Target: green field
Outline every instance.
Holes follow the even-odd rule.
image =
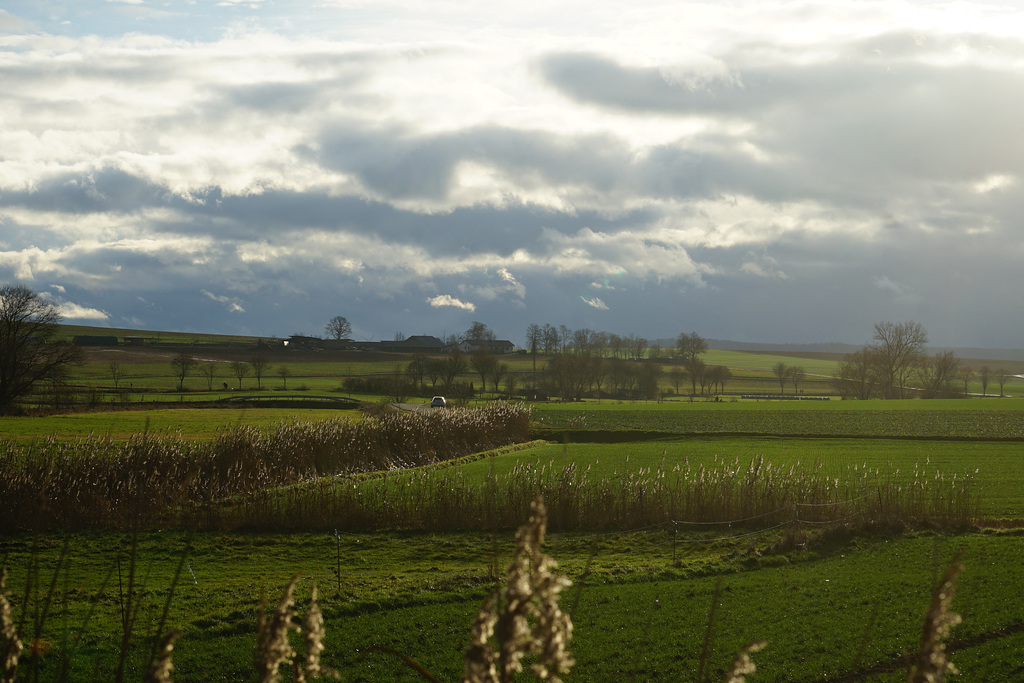
[[[745,471],[752,460],[762,458],[780,468],[821,468],[825,474],[846,481],[860,481],[868,471],[872,476],[913,479],[940,476],[969,480],[979,496],[982,516],[1024,518],[1024,461],[1019,443],[868,439],[791,439],[775,437],[695,437],[652,442],[605,444],[595,443],[549,444],[503,455],[499,458],[477,460],[458,467],[469,477],[482,481],[487,477],[506,475],[519,465],[549,466],[558,471],[571,465],[588,471],[593,479],[626,477],[640,468],[658,467],[669,470],[677,466],[713,466],[723,463],[736,463],[737,472]]]
[[[500,582],[515,544],[513,529],[526,515],[486,527],[459,524],[475,500],[518,501],[522,510],[538,486],[552,492],[552,526],[544,549],[574,583],[559,602],[575,624],[570,648],[577,663],[567,681],[696,680],[706,642],[705,680],[719,680],[740,648],[764,638],[753,681],[905,681],[908,655],[916,649],[931,588],[951,557],[963,547],[965,570],[952,608],[965,619],[953,632],[951,651],[966,680],[1013,680],[1024,641],[1024,607],[1015,590],[1024,578],[1024,536],[1015,530],[1024,519],[1024,403],[1014,399],[870,401],[758,401],[727,398],[720,403],[699,400],[542,402],[532,406],[532,438],[547,440],[415,469],[349,477],[335,475],[210,503],[221,523],[249,519],[232,533],[188,533],[172,525],[140,532],[134,553],[127,531],[35,532],[28,528],[0,530],[0,563],[9,566],[8,587],[16,621],[39,655],[23,655],[19,680],[112,680],[122,648],[122,609],[137,610],[127,650],[127,680],[139,679],[172,584],[166,627],[182,630],[174,651],[175,681],[251,680],[256,617],[262,595],[273,605],[292,574],[300,573],[299,612],[316,582],[327,623],[325,660],[348,680],[416,680],[416,676],[382,646],[412,657],[441,680],[458,680],[475,616],[486,593]],[[363,421],[361,412],[302,408],[299,402],[285,408],[245,407],[102,411],[0,419],[0,440],[31,444],[41,438],[126,440],[144,431],[186,444],[212,442],[236,426],[253,426],[270,435],[282,424],[339,417]],[[355,354],[342,360],[289,359],[288,393],[271,367],[258,393],[251,375],[240,392],[206,391],[204,379],[190,376],[181,395],[166,360],[127,355],[132,403],[252,395],[339,395],[344,377],[386,375],[408,357],[366,359]],[[706,490],[742,497],[756,488],[789,501],[777,517],[659,517],[658,523],[637,523],[665,496],[677,495],[705,475],[717,482]],[[835,360],[712,350],[705,361],[734,368],[730,393],[774,385],[770,365],[782,361],[823,377],[833,371]],[[870,498],[855,515],[817,516],[815,505],[832,506],[920,487],[924,492],[905,516],[870,518]],[[603,502],[636,516],[572,527],[573,497],[608,516]],[[956,488],[973,501],[971,524],[932,514]],[[75,369],[75,381],[103,393],[112,388],[99,350],[91,364]],[[354,519],[330,516],[335,504],[375,512],[365,531],[345,533]],[[243,346],[229,352],[211,343],[209,358],[221,364],[250,352]],[[506,362],[528,376],[533,358],[515,355]],[[736,498],[720,509],[735,511],[757,502]],[[805,383],[807,395],[829,384],[824,377]],[[174,572],[186,547],[190,550],[175,584]],[[1006,385],[1009,395],[1021,392],[1019,380]],[[754,488],[739,486],[758,470]],[[268,533],[272,528],[295,528],[291,534]],[[239,436],[224,441],[246,450]],[[215,342],[198,338],[170,343]]]
[[[953,639],[952,658],[971,680],[998,680],[1009,663],[1002,652],[1017,643],[1021,612],[1016,589],[1024,579],[1024,538],[1019,535],[918,535],[865,539],[777,556],[763,556],[748,542],[674,551],[664,537],[632,534],[610,537],[550,536],[548,550],[575,584],[561,599],[575,623],[570,648],[577,662],[568,680],[695,679],[714,595],[719,605],[710,632],[709,671],[721,671],[740,648],[755,640],[767,640],[767,648],[756,656],[759,681],[841,680],[852,671],[856,680],[903,681],[906,653],[914,650],[931,585],[952,554],[963,547],[966,569],[953,607],[965,618]],[[351,680],[413,680],[413,674],[392,656],[369,648],[383,645],[410,656],[442,680],[458,679],[472,621],[493,582],[492,568],[509,562],[511,536],[330,535],[209,535],[151,534],[140,537],[136,574],[139,609],[129,656],[128,679],[137,681],[185,543],[192,545],[171,601],[167,623],[183,633],[175,649],[175,681],[249,680],[260,595],[275,603],[289,575],[302,574],[298,595],[301,612],[313,582],[318,585],[327,624],[325,660]],[[129,569],[128,536],[94,535],[67,536],[67,559],[58,574],[55,560],[61,540],[5,536],[1,555],[12,568],[11,586],[25,586],[27,566],[35,566],[39,602],[30,600],[28,625],[41,608],[47,585],[56,584],[45,633],[54,651],[36,660],[43,680],[52,680],[61,663],[55,652],[65,638],[72,655],[72,681],[112,672],[117,662],[122,604]],[[586,572],[596,539],[608,570]]]

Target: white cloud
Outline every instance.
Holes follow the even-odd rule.
[[[464,302],[456,298],[446,294],[447,295],[439,295],[426,300],[431,306],[436,308],[447,307],[452,307],[472,312],[476,310],[476,306],[470,302]]]
[[[83,306],[73,303],[66,302],[58,305],[59,310],[64,319],[69,320],[108,320],[110,316],[107,312],[97,309]]]
[[[245,311],[238,299],[223,295],[217,295],[205,290],[201,290],[201,293],[208,298],[219,303],[225,304],[228,310],[233,313],[244,313]]]
[[[443,316],[421,305],[425,296],[448,317],[470,310],[488,323],[580,319],[607,305],[592,293],[615,291],[615,319],[652,338],[681,293],[702,328],[776,325],[769,305],[745,308],[759,294],[781,302],[845,285],[847,318],[878,319],[880,302],[980,317],[985,297],[963,287],[950,293],[948,273],[1001,272],[1009,293],[1020,289],[1018,219],[1024,196],[1024,143],[1017,114],[1024,106],[1024,11],[1015,3],[852,2],[848,1],[693,3],[528,0],[503,8],[498,22],[489,3],[334,0],[302,6],[246,0],[137,7],[141,0],[81,0],[49,13],[24,3],[18,17],[0,10],[0,54],[4,55],[4,126],[0,133],[0,281],[58,282],[120,321],[201,316],[234,330],[282,325],[313,330],[323,297],[343,297],[371,335],[391,335],[396,311],[424,311],[422,329]],[[1018,341],[994,311],[991,319],[947,327]],[[831,315],[824,296],[798,326],[781,326],[778,335],[795,335]],[[213,317],[203,297],[239,314]]]
[[[600,310],[609,310],[609,307],[601,299],[597,297],[587,298],[583,296],[580,296],[580,300],[581,300],[586,304],[591,307]]]
[[[519,283],[516,279],[505,267],[501,267],[497,271],[499,275],[508,285],[511,291],[515,293],[518,298],[522,299],[526,294],[526,287]]]

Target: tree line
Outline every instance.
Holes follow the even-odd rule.
[[[982,382],[982,395],[987,395],[989,385],[994,382],[999,385],[999,395],[1003,397],[1005,384],[1013,376],[1006,368],[993,369],[986,365],[975,371],[965,364],[951,351],[941,351],[929,356],[926,351],[928,340],[927,330],[919,323],[911,321],[902,323],[882,322],[875,324],[872,341],[854,353],[846,355],[840,364],[834,380],[835,388],[841,397],[858,399],[881,398],[895,399],[918,395],[927,398],[968,396],[970,384],[976,380]]]

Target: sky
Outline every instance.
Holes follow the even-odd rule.
[[[22,283],[56,303],[68,323],[123,328],[268,336],[321,335],[332,316],[346,316],[358,340],[462,333],[476,320],[520,346],[532,322],[664,339],[693,331],[710,338],[769,343],[868,342],[877,322],[919,321],[935,346],[1023,348],[1024,257],[1024,10],[1017,2],[847,1],[670,2],[407,0],[8,0],[0,11],[0,283]]]

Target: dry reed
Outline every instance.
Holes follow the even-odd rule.
[[[18,662],[23,648],[23,644],[18,635],[13,619],[11,607],[6,595],[6,582],[7,572],[6,567],[0,567],[0,672],[3,676],[2,683],[13,683],[17,675]]]
[[[217,500],[327,475],[389,470],[434,463],[527,440],[529,436],[529,409],[515,404],[496,403],[482,409],[438,411],[427,415],[399,413],[356,421],[344,419],[287,423],[266,431],[247,426],[233,427],[208,444],[184,439],[179,435],[139,435],[119,444],[98,436],[63,442],[53,438],[20,444],[12,441],[0,442],[0,529],[134,529],[196,523],[198,508]],[[182,520],[178,515],[187,510],[193,511]]]
[[[951,611],[950,606],[958,585],[958,579],[963,567],[960,561],[961,553],[958,553],[933,591],[933,596],[924,620],[921,646],[907,678],[908,683],[942,683],[946,678],[947,673],[955,674],[959,673],[947,656],[945,642],[953,627],[961,623],[962,619],[959,615]]]
[[[542,498],[538,496],[532,503],[529,521],[519,529],[513,560],[509,567],[504,588],[488,597],[478,615],[472,633],[472,642],[466,653],[463,680],[467,683],[506,683],[523,669],[522,661],[526,657],[533,657],[532,671],[538,679],[559,682],[561,674],[568,673],[574,662],[567,648],[572,632],[572,620],[558,605],[559,594],[572,583],[566,578],[553,573],[556,563],[541,552],[546,528],[547,513]]]

